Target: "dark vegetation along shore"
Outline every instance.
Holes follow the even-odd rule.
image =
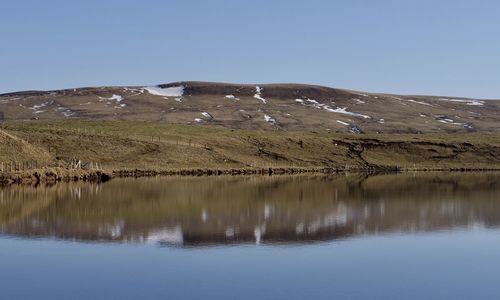
[[[114,177],[170,175],[220,175],[322,173],[350,172],[377,172],[443,170],[467,171],[472,170],[500,170],[500,134],[491,133],[405,134],[363,134],[299,131],[270,131],[235,129],[223,127],[173,124],[149,121],[92,121],[88,120],[44,121],[7,122],[1,123],[0,138],[0,182],[4,184],[15,183],[33,183],[77,180],[104,181]]]

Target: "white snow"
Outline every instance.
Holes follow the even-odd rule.
[[[258,86],[256,86],[255,91],[256,92],[254,96],[253,97],[261,101],[265,104],[267,103],[267,100],[262,97],[262,90],[264,89]]]
[[[33,112],[35,113],[33,114],[39,114],[44,112],[46,112],[42,110],[38,110]]]
[[[196,118],[195,117],[194,121],[199,123],[200,122],[204,121],[202,120],[204,119]]]
[[[453,99],[445,98],[441,98],[438,100],[444,101],[455,102],[459,103],[463,103],[470,106],[483,106],[485,103],[485,101],[469,99]]]
[[[408,102],[410,102],[422,105],[431,106],[431,107],[434,106],[430,104],[422,101],[418,101],[411,99],[407,99]]]
[[[381,118],[383,119],[379,119],[378,123],[383,124],[385,123],[385,119]]]
[[[70,117],[74,115],[76,115],[74,114],[76,113],[71,110],[66,108],[65,107],[63,112],[62,112],[65,117]]]
[[[212,119],[213,119],[213,117],[210,113],[206,112],[202,112],[201,114],[205,117]]]
[[[130,92],[134,94],[128,96],[128,97],[132,97],[140,95],[144,93],[144,89],[128,88],[124,88],[122,89],[126,92]]]
[[[484,101],[481,101],[473,100],[471,101],[466,103],[467,105],[472,106],[482,106],[484,105]]]
[[[61,106],[53,110],[56,111],[61,111],[62,109],[62,113],[65,117],[69,117],[72,116],[76,114],[77,113],[68,108]]]
[[[314,107],[316,108],[320,108],[326,105],[321,103],[320,103],[317,101],[316,100],[307,98],[308,99],[295,99],[295,101],[300,103],[304,105],[310,104],[309,105]]]
[[[240,100],[240,99],[231,94],[232,95],[226,95],[225,98],[235,100]]]
[[[346,107],[340,108],[342,107],[333,108],[327,105],[320,103],[317,101],[313,99],[305,99],[307,100],[299,99],[295,99],[295,101],[307,106],[306,102],[310,104],[309,106],[311,106],[319,109],[323,109],[330,112],[339,113],[353,116],[365,118],[366,119],[370,119],[371,117],[367,115],[364,115],[359,113],[351,112],[347,111]]]
[[[150,94],[158,96],[175,97],[182,97],[184,93],[184,86],[178,86],[174,87],[163,88],[157,87],[145,87],[144,89],[150,93]]]
[[[352,99],[354,101],[358,104],[365,104],[366,102],[360,99],[356,98]]]
[[[345,122],[338,120],[336,122],[341,124],[347,126],[350,124]]]
[[[323,108],[328,111],[330,112],[344,114],[353,116],[360,117],[367,119],[370,119],[371,117],[367,115],[364,115],[359,113],[351,112],[347,111],[347,108],[345,107],[338,107],[334,109],[328,106],[324,106]]]
[[[309,103],[311,103],[313,107],[318,108],[320,108],[324,106],[326,104],[322,104],[317,101],[313,99],[307,99],[306,101]]]
[[[369,95],[361,93],[354,92],[354,94],[356,94],[360,96],[367,97],[369,97]]]
[[[35,110],[39,110],[41,108],[46,106],[47,104],[48,106],[48,102],[44,102],[44,103],[38,105],[34,105],[29,109]]]
[[[117,95],[113,94],[113,96],[108,99],[110,100],[114,100],[118,103],[122,101],[123,101],[124,98],[120,95]]]
[[[265,121],[269,123],[276,124],[276,120],[270,116],[266,114],[264,116]]]
[[[312,103],[317,105],[321,104],[317,101],[312,99],[307,99],[307,102]]]
[[[125,99],[120,95],[113,94],[112,96],[108,98],[102,97],[97,97],[99,98],[99,102],[106,100],[106,105],[109,105],[113,104],[109,101],[116,101],[116,103],[118,106],[113,107],[116,108],[122,108],[126,106],[126,104],[124,103],[120,103]],[[90,104],[90,103],[91,102],[87,103]],[[81,103],[80,105],[82,105]]]
[[[454,125],[463,125],[463,123],[459,123],[454,121],[454,120],[447,118],[443,119],[441,119],[437,121],[445,124]]]

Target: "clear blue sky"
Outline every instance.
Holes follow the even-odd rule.
[[[131,0],[18,0],[0,2],[0,93],[28,89],[52,89],[101,85],[148,85],[183,80],[194,80],[257,83],[286,82],[309,83],[370,91],[416,94],[432,94],[495,98],[500,98],[500,1],[416,0],[275,1],[211,0],[200,1],[180,0],[165,1]]]

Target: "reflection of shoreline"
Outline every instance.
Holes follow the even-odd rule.
[[[477,225],[487,228],[500,226],[500,180],[500,174],[492,173],[468,174],[442,174],[421,174],[387,175],[364,178],[355,176],[316,177],[236,178],[204,178],[190,179],[182,178],[160,179],[118,180],[102,185],[71,184],[41,189],[21,187],[0,191],[0,232],[25,237],[52,237],[64,240],[128,242],[190,247],[241,244],[298,244],[350,238],[358,236],[462,229]]]

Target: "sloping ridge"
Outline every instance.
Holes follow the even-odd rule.
[[[52,160],[51,156],[46,150],[42,148],[29,143],[26,141],[18,137],[4,131],[0,129],[0,162],[14,161],[18,162],[29,161],[37,161],[41,162],[48,161]]]

